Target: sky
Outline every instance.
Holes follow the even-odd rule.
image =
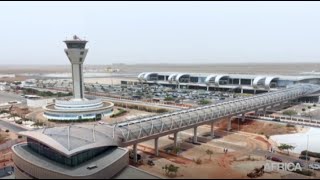
[[[206,1],[200,2],[174,2],[170,1],[148,2],[143,1],[139,2],[113,2],[0,2],[0,36],[2,43],[0,50],[0,65],[13,64],[54,64],[61,65],[69,63],[64,51],[65,45],[62,41],[67,37],[71,38],[74,34],[89,41],[87,45],[89,49],[85,64],[101,64],[124,63],[129,64],[152,63],[173,63],[177,64],[186,63],[190,64],[207,63],[259,63],[318,62],[320,58],[320,2],[278,2],[274,1],[266,2],[210,2]]]

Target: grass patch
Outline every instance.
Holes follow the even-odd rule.
[[[115,113],[110,116],[112,118],[118,117],[123,115],[129,111],[119,108],[118,110],[119,111]]]

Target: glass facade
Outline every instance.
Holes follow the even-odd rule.
[[[69,48],[84,49],[86,44],[87,43],[77,43],[79,42],[75,43],[69,42],[70,43],[66,43],[68,49]]]
[[[85,151],[79,153],[70,157],[67,157],[54,150],[47,146],[41,143],[30,138],[27,138],[27,143],[30,148],[37,153],[49,159],[62,164],[73,167],[78,165],[91,159],[103,153],[110,148],[114,148],[112,147],[103,147],[92,149]]]

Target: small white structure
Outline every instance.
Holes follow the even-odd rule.
[[[49,99],[44,99],[38,98],[40,99],[27,99],[27,106],[33,108],[43,107],[48,105],[49,104],[54,102],[54,99],[53,98]]]
[[[14,78],[15,76],[15,74],[0,74],[0,78]]]

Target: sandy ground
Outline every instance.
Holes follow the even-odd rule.
[[[188,143],[182,143],[180,147],[187,149],[187,151],[182,152],[178,157],[174,156],[169,156],[164,153],[160,154],[160,158],[156,158],[154,161],[156,166],[151,167],[147,165],[142,165],[138,167],[160,176],[164,178],[168,178],[164,174],[162,167],[167,164],[173,164],[180,167],[179,171],[176,178],[181,178],[186,179],[197,178],[201,179],[206,178],[220,178],[224,179],[229,178],[247,178],[246,174],[254,168],[257,164],[250,166],[245,165],[248,169],[238,168],[239,164],[234,164],[233,162],[237,157],[241,157],[245,154],[244,151],[235,151],[234,149],[230,149],[228,154],[223,154],[223,144],[228,143],[235,144],[246,150],[254,148],[253,146],[257,146],[260,148],[265,148],[267,147],[264,143],[245,136],[229,135],[217,140],[213,140],[209,142],[204,143],[199,146]],[[149,148],[153,149],[152,142],[145,142],[140,145],[140,150],[144,152],[144,146],[151,147]],[[161,141],[162,151],[163,153],[163,145],[164,147],[168,146],[168,141],[167,137],[163,137],[160,141]],[[211,158],[206,154],[206,149],[211,149],[214,153]],[[198,158],[202,160],[202,164],[197,164],[192,160]],[[243,141],[242,144],[239,144],[240,139]],[[241,166],[242,165],[247,162],[241,162]],[[210,129],[207,127],[201,127],[204,128]],[[150,153],[146,153],[150,155],[153,151]],[[262,159],[264,157],[258,157]]]
[[[213,64],[134,64],[130,65],[122,64],[116,64],[111,67],[115,68],[120,69],[120,73],[132,73],[137,74],[141,72],[155,71],[158,72],[185,72],[208,73],[244,73],[246,74],[251,73],[274,74],[297,74],[301,72],[311,71],[320,69],[320,63],[296,63],[286,64],[282,63],[256,64],[248,63],[238,64],[234,63],[230,64],[217,64],[211,63]],[[67,61],[65,65],[0,65],[0,71],[3,73],[53,73],[70,72],[71,69]],[[107,68],[108,64],[94,65],[84,63],[84,70],[90,70],[94,71],[105,72],[106,66]]]
[[[134,78],[119,78],[115,77],[111,78],[110,77],[106,77],[104,78],[85,78],[84,82],[87,83],[95,83],[104,84],[108,84],[112,85],[121,84],[121,81],[130,80],[128,81],[133,80],[138,80]]]

